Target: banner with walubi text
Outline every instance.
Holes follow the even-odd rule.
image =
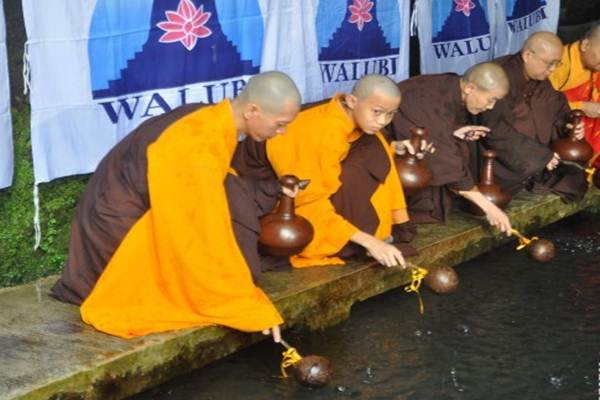
[[[318,63],[320,76],[308,79],[321,89],[316,95],[317,98],[329,97],[338,92],[348,92],[359,78],[366,74],[384,74],[396,81],[407,79],[409,68],[409,44],[410,2],[406,0],[321,0],[316,11],[316,32],[318,43]]]
[[[499,0],[496,27],[496,39],[494,47],[495,57],[518,52],[527,38],[533,33],[539,31],[548,31],[556,33],[558,24],[560,9],[560,0]]]
[[[129,0],[125,1],[103,0],[53,0],[49,7],[46,0],[22,0],[28,40],[27,47],[31,76],[31,138],[36,183],[49,181],[62,176],[92,172],[106,153],[120,140],[143,121],[190,102],[216,103],[227,97],[235,97],[249,77],[260,71],[264,26],[264,20],[259,3],[255,0],[214,0],[210,1],[182,0]]]
[[[103,156],[120,140],[144,120],[190,102],[216,103],[226,97],[233,98],[241,91],[250,77],[262,71],[279,70],[290,75],[298,86],[305,102],[316,101],[332,95],[337,91],[348,91],[361,76],[368,73],[382,73],[398,81],[408,76],[408,40],[409,0],[153,0],[53,0],[50,8],[45,0],[22,0],[28,38],[27,52],[31,74],[32,148],[36,183],[49,181],[58,177],[93,171]]]
[[[491,59],[493,55],[494,31],[493,27],[496,19],[496,0],[416,0],[415,7],[416,19],[420,48],[420,70],[422,74],[433,73],[453,72],[461,74],[468,68],[477,63],[486,61]]]

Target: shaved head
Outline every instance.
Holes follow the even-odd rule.
[[[540,31],[532,34],[525,42],[523,48],[538,53],[546,54],[553,51],[557,51],[562,52],[563,43],[558,36],[551,32],[545,31]]]
[[[260,106],[266,113],[277,113],[282,111],[290,102],[299,107],[301,103],[301,96],[295,84],[290,77],[283,73],[276,71],[270,71],[261,73],[252,77],[248,82],[244,89],[237,98],[241,104],[247,104],[251,103]]]
[[[468,112],[474,115],[493,109],[497,101],[501,99],[507,95],[510,86],[508,77],[502,67],[492,62],[484,62],[473,66],[467,70],[461,78],[460,83],[462,100]]]
[[[466,71],[462,77],[463,81],[472,83],[482,90],[485,91],[490,91],[498,89],[508,93],[509,87],[509,80],[503,68],[497,64],[490,62],[484,62],[473,66]]]
[[[550,75],[558,66],[562,60],[563,45],[560,39],[554,33],[545,31],[540,31],[532,34],[525,42],[521,52],[521,57],[523,61],[524,73],[527,79],[538,80],[546,80]]]
[[[375,92],[394,98],[400,97],[401,93],[396,83],[391,79],[385,75],[373,74],[363,75],[363,77],[357,81],[352,90],[351,94],[355,96],[359,100],[363,100],[369,98]]]

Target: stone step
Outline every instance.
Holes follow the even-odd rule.
[[[266,337],[259,334],[251,335],[220,327],[206,327],[125,340],[102,334],[81,322],[77,307],[58,302],[48,297],[48,290],[55,280],[56,275],[28,285],[0,290],[0,399],[119,399],[142,391],[174,377],[223,357]],[[286,320],[285,328],[302,326],[311,329],[319,329],[336,323],[348,317],[352,304],[408,283],[408,274],[402,270],[370,264],[345,265],[270,272],[264,275],[261,285],[273,300]],[[448,225],[429,225],[419,227],[419,236],[414,243],[422,254],[408,261],[420,266],[456,265],[514,239],[506,239],[490,229],[484,220],[458,211],[452,214]],[[581,203],[565,204],[556,196],[521,194],[514,199],[508,211],[516,228],[525,234],[589,207],[600,208],[600,191],[592,188]]]

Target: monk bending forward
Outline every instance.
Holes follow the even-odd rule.
[[[216,105],[201,108],[197,105],[188,105],[145,122],[114,148],[102,161],[87,187],[74,218],[68,260],[62,276],[51,291],[59,299],[81,305],[81,316],[85,322],[104,332],[126,338],[157,332],[214,324],[222,325],[245,331],[272,332],[275,340],[279,340],[279,327],[283,320],[266,295],[254,284],[249,268],[235,240],[224,184],[238,141],[247,135],[260,142],[283,132],[299,111],[300,96],[293,82],[283,73],[269,72],[253,77],[239,97],[232,101],[227,99]]]

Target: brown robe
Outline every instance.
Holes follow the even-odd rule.
[[[150,208],[147,175],[147,147],[158,139],[168,126],[205,105],[199,104],[188,104],[165,114],[147,120],[114,147],[103,159],[90,179],[77,207],[72,223],[68,257],[61,277],[55,284],[51,290],[52,295],[60,300],[75,304],[81,304],[88,296],[113,255],[127,233],[134,224]],[[225,182],[236,240],[254,275],[256,274],[256,261],[253,257],[252,242],[247,240],[245,232],[249,229],[256,229],[258,216],[268,212],[260,207],[272,207],[274,203],[254,203],[263,201],[265,191],[269,197],[271,192],[280,190],[276,187],[267,185],[256,187],[229,174]],[[236,196],[240,190],[246,192],[247,196],[243,198]]]
[[[469,166],[469,147],[466,142],[455,138],[452,134],[457,128],[471,123],[470,116],[463,105],[460,88],[460,76],[450,74],[422,75],[398,83],[403,98],[399,109],[392,122],[386,129],[388,136],[395,140],[410,139],[410,128],[416,126],[424,127],[428,130],[429,138],[436,148],[435,153],[426,155],[426,159],[433,176],[429,186],[418,193],[408,197],[408,209],[411,221],[417,223],[445,222],[452,203],[452,192],[472,190],[475,185]]]
[[[587,185],[583,171],[562,166],[551,172],[544,169],[552,158],[553,152],[550,146],[552,142],[564,136],[569,109],[565,96],[554,89],[548,80],[538,81],[526,79],[521,54],[518,53],[493,60],[504,68],[510,80],[510,91],[505,98],[497,102],[495,108],[480,115],[480,123],[487,126],[492,130],[482,141],[483,147],[496,151],[497,156],[494,168],[495,182],[512,193],[525,189],[543,193],[551,192],[560,195],[564,200],[572,201],[581,199],[585,193]]]

